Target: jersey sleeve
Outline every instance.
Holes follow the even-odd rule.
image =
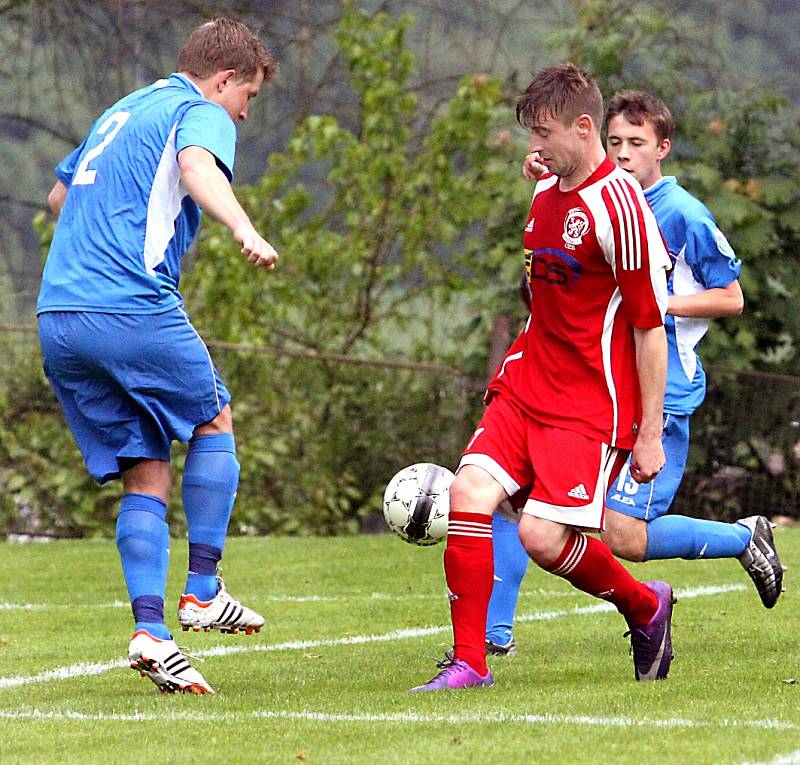
[[[189,104],[179,120],[175,140],[177,153],[189,146],[198,146],[205,149],[214,155],[220,168],[231,181],[235,157],[236,129],[234,122],[220,106],[208,101],[199,101]]]
[[[686,248],[684,257],[696,280],[707,289],[716,288],[724,288],[738,278],[742,264],[714,219],[709,215],[692,223],[687,230]]]
[[[87,137],[83,143],[71,152],[55,167],[54,172],[58,179],[67,187],[71,185],[75,172],[77,168],[80,156],[84,149],[86,144]]]
[[[640,329],[648,329],[663,325],[668,296],[666,273],[671,264],[667,249],[653,213],[639,188],[626,179],[617,177],[610,181],[603,190],[602,197],[609,215],[611,230],[604,245],[607,258],[611,264],[619,287],[625,311],[633,326]]]

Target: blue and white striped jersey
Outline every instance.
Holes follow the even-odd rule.
[[[222,107],[206,99],[190,80],[177,73],[118,100],[95,122],[83,143],[58,164],[55,173],[68,189],[45,266],[36,312],[57,311],[86,311],[131,314],[161,313],[183,303],[178,289],[181,259],[196,235],[202,211],[182,187],[177,155],[184,147],[197,145],[211,152],[228,178],[232,178],[236,139],[236,125]]]
[[[669,294],[689,295],[713,288],[724,288],[738,278],[742,265],[708,209],[698,200],[677,184],[675,177],[665,177],[643,193],[652,208],[674,264],[668,283]],[[665,322],[668,341],[668,368],[664,411],[673,414],[692,414],[703,401],[706,389],[706,375],[695,349],[708,329],[708,319],[667,316]]]

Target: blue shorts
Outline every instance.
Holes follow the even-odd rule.
[[[39,315],[39,332],[45,374],[54,390],[92,477],[101,484],[120,475],[128,460],[151,459],[169,461],[172,441],[188,442],[197,426],[213,420],[230,401],[230,395],[218,374],[207,349],[181,307],[160,314],[131,315],[84,312],[47,312]]]
[[[606,506],[610,509],[637,518],[649,521],[667,513],[681,482],[685,470],[689,444],[689,415],[665,414],[662,441],[666,458],[666,465],[651,483],[639,484],[631,478],[629,471],[630,457],[623,467],[617,480],[609,489],[606,500]]]

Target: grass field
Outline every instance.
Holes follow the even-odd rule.
[[[179,633],[178,642],[205,659],[198,667],[218,692],[214,697],[162,696],[152,683],[129,669],[124,658],[132,623],[113,542],[92,541],[0,546],[0,763],[176,763],[235,762],[332,764],[339,763],[593,763],[800,763],[800,670],[798,598],[788,571],[789,591],[773,611],[765,611],[743,570],[736,561],[648,563],[635,568],[641,577],[670,579],[679,595],[673,625],[676,659],[666,683],[635,683],[621,616],[532,566],[524,586],[517,629],[519,655],[491,660],[496,682],[494,688],[413,696],[407,690],[437,672],[431,660],[449,647],[451,638],[439,548],[416,548],[389,536],[330,539],[233,539],[226,550],[225,578],[233,593],[267,615],[267,630],[251,637]],[[186,545],[173,541],[169,602],[171,626],[183,577]],[[800,558],[800,529],[778,529],[775,537],[785,563]]]

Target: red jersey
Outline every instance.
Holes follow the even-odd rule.
[[[633,328],[649,329],[662,325],[667,301],[666,272],[672,265],[653,214],[637,181],[606,158],[590,177],[576,189],[560,192],[557,177],[548,174],[537,183],[524,235],[525,262],[532,294],[531,313],[525,328],[511,346],[489,386],[488,397],[500,392],[511,395],[530,416],[544,424],[575,431],[624,449],[632,449],[641,416],[641,396],[637,371]]]

